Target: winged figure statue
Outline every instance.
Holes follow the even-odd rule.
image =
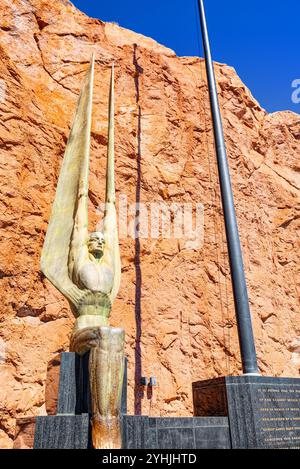
[[[120,421],[121,396],[124,368],[124,329],[109,327],[109,316],[120,285],[121,269],[117,223],[114,171],[114,65],[112,65],[109,103],[109,121],[106,178],[105,209],[103,224],[103,232],[88,232],[88,186],[94,70],[95,61],[93,56],[82,86],[60,173],[54,202],[41,257],[41,270],[50,281],[67,299],[76,318],[71,340],[71,351],[82,354],[90,351],[89,364],[89,371],[92,400],[92,439],[95,448],[121,448]]]

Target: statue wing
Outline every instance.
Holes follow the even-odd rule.
[[[110,294],[111,301],[113,302],[118,292],[120,286],[121,272],[121,266],[118,233],[116,209],[115,205],[116,201],[115,193],[114,160],[115,160],[114,153],[114,65],[112,65],[110,92],[109,103],[109,119],[108,142],[107,164],[106,183],[106,188],[105,213],[103,222],[104,228],[104,234],[105,240],[111,252],[114,266],[114,281],[111,293]]]
[[[89,69],[85,77],[79,98],[70,136],[67,144],[59,178],[54,202],[41,257],[41,270],[56,288],[76,307],[85,292],[77,287],[70,278],[69,274],[70,268],[70,251],[78,201],[78,193],[80,182],[84,177],[84,184],[86,188],[88,183],[88,168],[86,163],[89,159],[93,81],[94,67],[94,57],[92,57]],[[88,214],[86,209],[85,215],[86,219],[83,224],[87,235],[88,225]],[[83,195],[87,198],[87,189]]]

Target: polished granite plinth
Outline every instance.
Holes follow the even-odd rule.
[[[34,449],[88,449],[90,446],[89,414],[82,414],[80,415],[66,415],[46,416],[36,417],[34,444]]]
[[[59,387],[57,409],[57,415],[53,416],[41,416],[36,418],[34,441],[34,449],[86,449],[91,448],[91,434],[90,417],[91,409],[90,394],[88,372],[88,353],[82,357],[74,353],[61,353],[61,360]],[[122,393],[122,414],[126,414],[127,410],[127,360],[125,361],[124,382]]]
[[[61,360],[60,379],[57,412],[57,416],[42,416],[36,418],[34,449],[84,449],[91,448],[90,425],[90,399],[88,377],[88,356],[80,357],[73,353],[62,353]],[[127,415],[127,365],[125,371],[122,399],[122,437],[123,449],[223,449],[231,447],[229,431],[228,417],[201,418],[191,417],[174,418],[139,416],[133,416]]]
[[[187,450],[192,449],[231,449],[229,430],[228,418],[224,417],[201,418],[193,417],[170,418],[160,417],[132,416],[123,416],[123,449],[172,449],[176,450],[183,449]]]
[[[219,416],[228,417],[232,448],[253,448],[274,449],[279,448],[300,449],[300,378],[280,378],[257,376],[239,376],[237,377],[227,377],[193,383],[194,415],[199,416]]]
[[[227,377],[193,383],[194,417],[182,417],[170,418],[127,415],[127,365],[125,371],[122,398],[122,415],[121,420],[123,449],[200,449],[295,448],[300,449],[300,379],[292,378],[277,378],[257,376],[249,376]],[[88,373],[88,356],[80,357],[73,353],[63,353],[61,357],[60,379],[57,416],[42,416],[36,418],[34,445],[36,449],[51,448],[80,449],[91,448],[90,425],[90,399]]]

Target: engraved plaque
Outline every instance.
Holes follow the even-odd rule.
[[[300,449],[300,379],[292,378],[281,378],[245,376],[238,377],[227,377],[203,382],[193,383],[194,409],[196,415],[215,415],[219,411],[226,411],[229,418],[232,448],[277,448]],[[226,395],[226,405],[220,406]],[[212,397],[208,403],[208,396]]]

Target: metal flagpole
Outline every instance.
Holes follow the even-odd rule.
[[[244,374],[259,374],[252,326],[249,306],[249,302],[241,248],[234,204],[232,188],[226,151],[224,135],[221,116],[216,83],[211,53],[203,0],[198,0],[203,43],[208,83],[215,142],[222,201],[225,223],[227,241],[235,306],[237,321],[240,347],[243,370]]]

